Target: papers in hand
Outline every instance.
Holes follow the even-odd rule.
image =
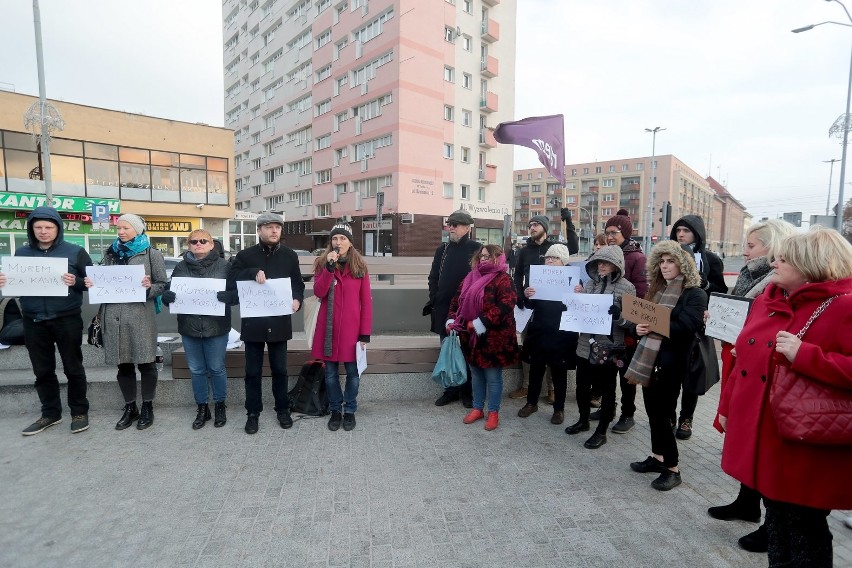
[[[360,341],[356,341],[355,350],[356,348],[356,361],[359,377],[363,373],[367,366],[367,349],[366,344],[362,347]]]
[[[532,315],[533,311],[532,309],[521,309],[515,305],[514,312],[514,316],[516,324],[516,330],[518,333],[522,333],[526,327]]]

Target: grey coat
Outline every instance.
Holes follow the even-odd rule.
[[[107,365],[151,363],[155,361],[157,344],[157,330],[155,320],[155,300],[167,287],[167,278],[163,255],[156,249],[151,248],[126,260],[127,265],[142,264],[145,268],[145,274],[151,276],[151,287],[148,291],[146,303],[103,304],[100,313],[103,329],[105,360]],[[107,254],[104,258],[104,265],[114,265],[121,264],[115,256]]]

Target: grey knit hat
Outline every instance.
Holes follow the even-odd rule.
[[[137,215],[131,213],[127,213],[122,215],[118,218],[117,223],[122,221],[126,222],[133,228],[136,233],[140,235],[144,233],[146,229],[146,224],[145,220],[141,217]]]
[[[549,218],[543,215],[537,215],[530,218],[529,224],[536,223],[542,226],[546,234],[549,230],[550,221]]]
[[[283,217],[275,213],[267,212],[260,214],[256,220],[257,227],[260,227],[264,225],[269,224],[277,223],[283,227],[284,221]]]

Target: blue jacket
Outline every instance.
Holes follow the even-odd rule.
[[[68,287],[68,296],[23,296],[20,300],[23,317],[41,321],[69,315],[80,314],[83,298],[83,293],[86,289],[84,281],[86,267],[92,265],[92,261],[88,253],[80,246],[64,241],[64,231],[62,219],[55,209],[48,207],[38,207],[29,214],[26,224],[28,239],[28,244],[16,249],[15,256],[24,257],[37,257],[66,258],[68,262],[68,272],[76,276],[75,285]],[[47,250],[41,250],[33,230],[33,223],[39,220],[50,220],[58,225],[57,238]]]

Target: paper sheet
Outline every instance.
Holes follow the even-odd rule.
[[[361,341],[357,341],[355,346],[356,352],[356,360],[359,376],[363,373],[367,366],[367,348],[366,343],[362,349],[361,345]]]

